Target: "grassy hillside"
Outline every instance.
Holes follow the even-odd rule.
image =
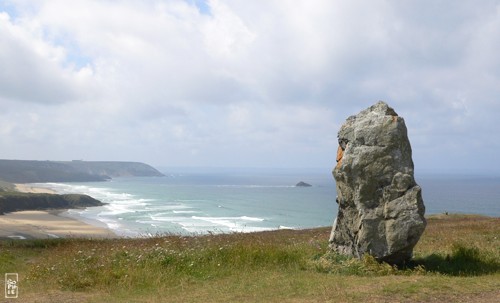
[[[89,173],[78,171],[78,170],[63,163],[48,161],[7,160],[0,160],[0,179],[7,182],[18,183],[56,182],[103,181],[110,178],[107,178],[102,176],[87,174]]]
[[[92,175],[97,175],[113,177],[127,177],[134,176],[138,177],[157,176],[164,176],[159,171],[149,165],[143,163],[137,162],[104,161],[73,161],[69,162],[60,162],[79,170],[77,171],[85,172]]]
[[[87,195],[77,194],[66,194],[62,195],[42,193],[25,193],[17,191],[16,186],[11,183],[0,181],[0,215],[9,212],[28,210],[64,209],[79,208],[105,205],[103,203]]]
[[[5,182],[0,180],[0,192],[9,191],[14,191],[15,189],[15,185],[11,183]]]
[[[455,215],[429,218],[428,227],[415,250],[415,262],[406,268],[395,268],[385,264],[379,264],[372,259],[354,260],[335,255],[325,255],[330,228],[295,231],[287,230],[247,234],[213,235],[193,237],[170,236],[140,239],[86,240],[71,239],[8,241],[0,242],[0,272],[18,272],[20,279],[19,285],[21,302],[416,302],[498,302],[500,295],[500,218]]]
[[[62,209],[81,208],[85,207],[100,206],[104,205],[103,203],[87,195],[77,194],[64,194],[64,195],[40,193],[26,193],[7,191],[0,192],[0,214],[17,211],[28,210]]]
[[[98,181],[104,181],[113,177],[130,176],[163,176],[160,172],[147,164],[135,162],[118,162],[108,161],[104,162],[96,161],[72,161],[68,162],[46,161],[12,160],[0,160],[0,180],[15,183],[29,183],[52,182],[75,182]]]

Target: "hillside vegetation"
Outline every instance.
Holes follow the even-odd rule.
[[[0,160],[0,181],[15,183],[31,183],[54,182],[75,182],[98,181],[104,181],[114,177],[133,176],[163,176],[160,172],[154,168],[146,164],[137,162],[89,161],[69,161],[65,162],[59,161],[42,161],[20,160]]]
[[[64,194],[64,195],[40,193],[29,193],[11,192],[13,191],[5,192],[0,192],[0,215],[9,212],[28,210],[66,209],[90,207],[95,206],[101,206],[105,204],[87,195],[79,194]]]
[[[500,302],[500,219],[475,216],[451,215],[431,217],[428,221],[428,226],[415,250],[414,262],[403,269],[379,263],[369,257],[359,260],[326,253],[330,228],[303,230],[289,230],[244,234],[211,235],[191,237],[167,236],[139,239],[84,240],[80,239],[14,240],[0,242],[0,271],[19,273],[20,302],[406,302]]]
[[[60,162],[73,168],[79,171],[94,175],[105,176],[113,178],[116,177],[151,177],[162,176],[164,175],[151,166],[144,163],[136,162],[105,161],[72,161],[70,162]]]
[[[0,192],[11,191],[15,191],[15,185],[11,183],[3,181],[0,180]]]

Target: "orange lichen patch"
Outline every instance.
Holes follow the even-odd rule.
[[[339,167],[341,164],[344,151],[341,147],[340,144],[337,151],[337,155],[336,159],[337,163],[336,167]]]
[[[393,115],[392,118],[393,122],[397,122],[398,115],[397,117],[397,115]]]
[[[342,159],[343,155],[343,151],[344,152],[341,147],[340,144],[337,151],[337,155],[336,160],[338,162]]]

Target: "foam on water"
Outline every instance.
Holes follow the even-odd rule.
[[[87,194],[107,204],[103,206],[84,209],[70,210],[69,213],[79,217],[100,221],[120,235],[135,236],[163,233],[188,234],[189,233],[248,232],[277,229],[290,229],[331,226],[335,217],[337,206],[335,202],[335,185],[328,170],[322,175],[301,176],[293,175],[264,176],[256,174],[240,176],[228,174],[209,175],[177,174],[173,177],[153,178],[120,178],[107,182],[33,184],[36,186],[49,188],[61,193],[76,193]],[[439,213],[444,211],[474,213],[496,216],[500,215],[500,178],[480,179],[421,178],[418,182],[424,189],[424,200],[426,207],[426,214]],[[294,186],[300,179],[314,185],[313,187],[301,188]]]
[[[206,209],[202,209],[199,205],[208,205],[215,201],[206,199],[189,199],[184,198],[167,201],[162,201],[158,199],[141,198],[127,192],[120,192],[110,187],[95,187],[91,185],[56,183],[48,183],[46,184],[37,184],[37,186],[48,187],[60,193],[77,193],[89,195],[107,204],[101,207],[88,208],[83,210],[70,210],[69,214],[100,221],[119,235],[130,236],[136,236],[151,234],[151,228],[157,232],[172,229],[172,225],[176,225],[186,232],[200,234],[211,232],[247,232],[269,230],[273,228],[258,225],[264,218],[248,216],[205,216]],[[215,208],[220,209],[224,207],[215,203]],[[251,185],[246,188],[257,188],[258,186]],[[135,228],[128,228],[131,224]]]
[[[248,185],[232,185],[226,184],[224,185],[216,185],[217,187],[224,188],[224,187],[231,188],[294,188],[297,186],[291,185],[258,185],[254,184]]]
[[[137,232],[126,227],[126,222],[122,224],[123,219],[122,215],[146,211],[145,207],[151,203],[154,199],[138,198],[131,194],[126,192],[118,192],[114,189],[107,187],[94,187],[90,185],[59,183],[48,183],[44,184],[36,184],[36,186],[45,187],[52,189],[61,194],[72,193],[85,194],[91,196],[100,201],[107,204],[103,206],[81,209],[70,209],[67,214],[77,218],[87,218],[101,222],[116,233],[125,236],[136,236]]]
[[[186,214],[195,213],[199,213],[198,211],[188,210],[173,210],[172,212],[176,214]]]

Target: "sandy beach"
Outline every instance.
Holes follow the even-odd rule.
[[[22,239],[43,238],[56,238],[67,237],[90,238],[108,238],[117,237],[112,231],[106,228],[91,225],[62,215],[62,211],[19,211],[0,216],[0,238]]]
[[[86,238],[109,238],[118,237],[111,230],[104,227],[94,226],[67,216],[65,210],[49,210],[45,211],[35,210],[21,211],[9,213],[0,216],[0,239],[31,239],[36,238],[40,239],[69,237]],[[16,184],[16,189],[21,192],[36,193],[56,193],[48,189],[34,187],[28,184]]]
[[[57,193],[53,190],[46,188],[35,187],[30,185],[31,184],[15,184],[15,187],[17,191],[25,193],[42,193],[55,194]]]

